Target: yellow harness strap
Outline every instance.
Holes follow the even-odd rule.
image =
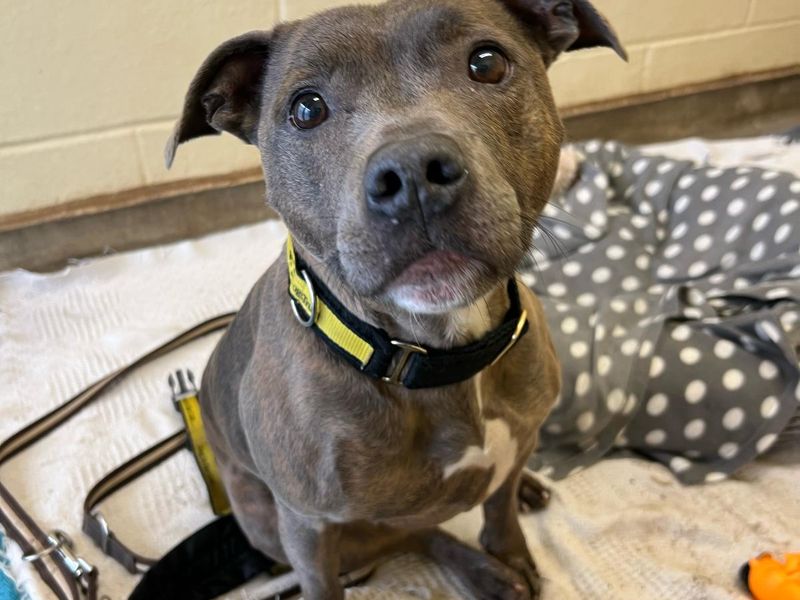
[[[305,277],[297,269],[297,263],[291,236],[288,236],[286,246],[286,250],[289,278],[289,291],[291,296],[302,308],[322,334],[342,350],[356,359],[362,367],[366,366],[373,354],[374,350],[370,344],[342,322],[319,295],[310,289]]]
[[[196,392],[184,396],[175,400],[179,411],[184,421],[189,438],[191,449],[206,485],[213,512],[220,517],[231,513],[230,503],[221,481],[216,461],[212,451],[207,441],[198,398]]]

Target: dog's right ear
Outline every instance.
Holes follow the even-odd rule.
[[[201,66],[190,85],[185,101],[182,114],[165,149],[165,160],[167,168],[171,166],[178,145],[197,137],[228,132],[251,144],[255,143],[260,112],[262,84],[270,51],[272,33],[265,31],[253,31],[227,41],[214,50]]]
[[[596,47],[609,47],[625,60],[629,58],[613,29],[606,20],[594,7],[589,0],[499,0],[527,26],[542,43],[544,53],[545,63],[549,66],[561,52]]]

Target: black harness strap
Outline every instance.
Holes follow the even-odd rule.
[[[234,518],[230,515],[213,521],[176,546],[149,569],[131,594],[128,600],[211,600],[244,584],[260,574],[277,575],[288,570],[251,547]],[[298,590],[286,590],[287,595]]]

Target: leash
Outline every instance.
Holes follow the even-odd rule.
[[[103,500],[182,450],[191,448],[199,465],[213,456],[205,451],[198,452],[199,444],[205,443],[197,435],[203,429],[196,430],[190,424],[196,415],[199,420],[196,391],[192,386],[187,389],[172,387],[180,396],[173,399],[187,421],[187,430],[178,432],[134,457],[108,474],[89,491],[84,502],[83,530],[100,548],[132,574],[143,574],[128,600],[211,600],[242,586],[259,575],[266,575],[271,579],[286,573],[289,569],[253,548],[232,515],[227,497],[218,478],[214,479],[216,466],[208,472],[201,467],[215,514],[224,516],[211,522],[179,543],[160,559],[148,558],[132,550],[116,537],[97,507]],[[272,600],[291,597],[300,590],[296,584],[275,585],[269,596]],[[175,376],[170,376],[171,383],[192,381],[188,372],[178,371]]]
[[[194,379],[190,371],[177,371],[169,379],[176,410],[180,412],[186,427],[132,458],[109,473],[90,489],[84,501],[82,530],[105,553],[131,573],[143,575],[128,600],[209,600],[236,590],[244,596],[280,600],[295,597],[299,592],[298,581],[288,568],[254,549],[230,512],[229,502],[220,481],[215,460],[205,438]],[[131,549],[114,534],[98,506],[111,495],[182,450],[187,448],[192,451],[207,487],[213,511],[221,516],[179,543],[161,559],[150,558]],[[75,554],[73,542],[63,531],[56,529],[47,533],[20,504],[4,485],[0,482],[0,522],[10,537],[21,546],[25,560],[32,563],[43,580],[59,600],[97,600],[99,570]],[[237,313],[228,313],[203,322],[91,385],[69,400],[0,444],[0,467],[26,448],[40,440],[98,399],[101,394],[136,369],[201,337],[226,328]],[[375,565],[340,575],[341,585],[348,587],[362,583],[372,575]]]
[[[89,490],[83,504],[83,532],[92,539],[103,552],[114,559],[131,574],[144,574],[163,559],[148,558],[130,549],[114,534],[104,516],[98,509],[99,504],[116,492],[183,449],[191,449],[206,485],[213,512],[218,516],[227,516],[231,512],[228,498],[222,485],[215,459],[206,439],[200,412],[197,388],[191,371],[177,370],[169,379],[174,405],[184,420],[185,428],[132,458],[109,473]]]
[[[103,515],[97,508],[101,502],[117,491],[186,447],[189,440],[185,431],[180,431],[141,453],[115,469],[98,482],[88,493],[84,501],[82,529],[104,553],[112,558],[125,568],[130,574],[142,574],[157,563],[157,559],[149,558],[135,552],[127,546],[113,533]]]
[[[128,600],[210,600],[232,592],[243,597],[256,597],[280,600],[294,597],[301,592],[296,577],[290,568],[254,549],[232,515],[229,500],[221,482],[215,458],[206,438],[198,398],[198,391],[191,371],[178,370],[168,377],[174,404],[184,420],[185,429],[137,455],[108,474],[89,491],[84,503],[83,531],[107,554],[133,574],[143,574]],[[182,541],[160,559],[151,559],[136,553],[120,541],[97,508],[100,503],[111,495],[172,456],[181,449],[190,449],[206,484],[209,499],[214,513],[220,517]],[[359,584],[371,576],[374,564],[339,576],[342,586],[347,587]]]
[[[98,569],[75,554],[73,541],[62,531],[57,529],[46,532],[24,508],[0,480],[0,522],[8,534],[21,548],[25,559],[33,564],[42,579],[60,600],[97,600]],[[166,354],[195,340],[228,327],[236,313],[228,313],[208,320],[186,331],[127,365],[97,381],[64,403],[35,421],[0,444],[0,468],[22,451],[42,439],[98,399],[102,393],[117,383],[134,370]],[[101,514],[99,520],[92,511],[95,505],[130,480],[130,472],[136,472],[134,459],[114,471],[96,486],[97,491],[85,504],[91,516],[84,519],[84,530],[94,531],[93,539],[102,541],[99,545],[111,555],[139,573],[155,561],[132,552],[112,534]],[[150,457],[163,455],[161,462],[185,446],[187,433],[181,431],[145,453]]]

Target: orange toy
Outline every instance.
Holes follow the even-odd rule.
[[[800,600],[800,553],[786,555],[783,562],[767,553],[765,553],[743,565],[740,574],[745,585],[756,600]]]

